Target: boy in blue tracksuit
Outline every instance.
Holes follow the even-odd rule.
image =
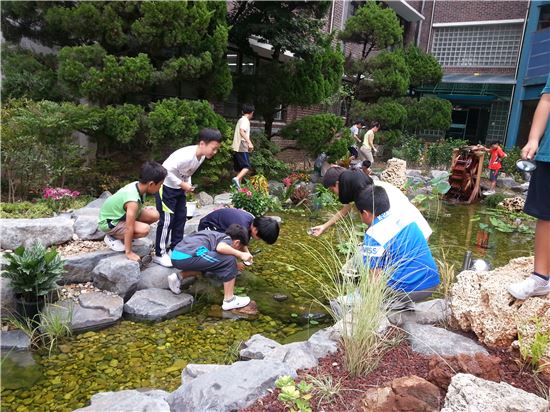
[[[363,249],[364,261],[373,271],[382,270],[389,274],[388,286],[397,292],[397,300],[404,302],[415,302],[425,300],[431,296],[440,282],[438,270],[427,243],[417,224],[406,216],[393,214],[389,211],[390,207],[388,197],[384,188],[377,186],[370,186],[359,193],[355,201],[356,206],[360,213],[362,221],[370,226],[364,235]]]

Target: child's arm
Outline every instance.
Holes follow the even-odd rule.
[[[135,223],[137,218],[138,212],[138,203],[133,201],[125,203],[126,215],[126,226],[127,230],[124,234],[124,239],[125,253],[127,258],[133,261],[139,261],[140,257],[132,251],[132,241],[134,238],[134,233]]]
[[[350,212],[352,207],[351,204],[345,204],[340,211],[334,214],[332,218],[328,221],[321,225],[312,228],[313,232],[313,236],[319,236],[322,234],[339,220],[344,217]]]
[[[234,256],[244,261],[248,261],[252,260],[252,255],[248,252],[242,252],[236,249],[235,249],[226,243],[224,242],[220,242],[216,247],[216,251],[221,254]]]

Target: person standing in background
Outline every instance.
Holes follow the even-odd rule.
[[[363,143],[360,149],[361,154],[364,156],[365,160],[369,160],[373,165],[374,161],[373,152],[378,152],[374,145],[374,137],[375,133],[379,131],[380,127],[379,122],[374,121],[371,123],[371,127],[366,133],[363,140]]]
[[[234,169],[237,174],[232,180],[232,183],[238,188],[240,188],[241,181],[251,168],[249,154],[255,149],[250,138],[250,120],[252,119],[254,112],[254,108],[252,105],[244,104],[242,112],[243,114],[237,123],[235,128],[232,148],[234,152]]]

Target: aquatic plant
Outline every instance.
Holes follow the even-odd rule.
[[[455,269],[455,265],[450,263],[450,261],[447,257],[447,252],[445,249],[441,249],[440,253],[438,258],[434,258],[437,264],[440,277],[440,283],[435,293],[438,297],[446,298],[450,297],[451,288],[455,280],[456,271]]]

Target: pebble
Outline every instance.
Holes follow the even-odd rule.
[[[94,292],[101,292],[108,295],[116,295],[116,293],[111,292],[102,290],[94,286],[92,282],[86,282],[88,283],[76,284],[68,284],[61,288],[59,300],[66,300],[71,299],[76,302],[78,302],[78,295]]]
[[[288,296],[284,294],[280,293],[277,293],[273,295],[273,299],[279,302],[280,302],[284,301],[288,299]]]

